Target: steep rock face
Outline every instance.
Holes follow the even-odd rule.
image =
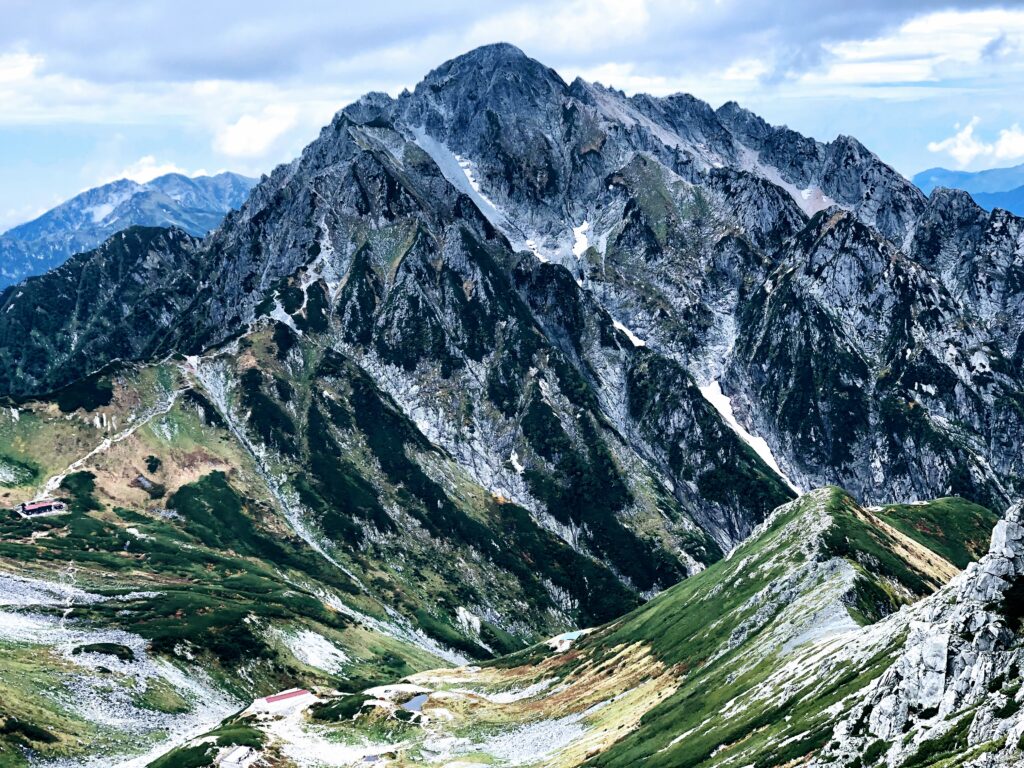
[[[807,485],[840,480],[872,502],[959,492],[994,504],[1020,483],[1021,385],[1011,357],[1018,353],[1017,219],[995,217],[986,225],[967,209],[947,215],[851,138],[823,145],[728,106],[716,112],[691,97],[632,97],[578,80],[570,84],[509,45],[487,46],[446,63],[398,99],[372,93],[339,113],[302,155],[258,184],[246,206],[203,242],[187,273],[152,272],[146,290],[163,299],[158,334],[135,334],[130,313],[103,319],[107,338],[82,337],[65,314],[48,318],[67,346],[61,357],[37,355],[25,341],[51,332],[16,299],[0,318],[14,375],[3,389],[18,396],[56,388],[115,359],[142,360],[174,352],[200,354],[273,320],[353,359],[436,446],[453,455],[479,484],[539,515],[566,540],[598,553],[632,519],[663,519],[642,549],[683,558],[655,576],[625,576],[641,593],[658,587],[735,543],[786,493],[781,482],[697,395],[717,386],[733,397],[739,422],[763,438],[783,469]],[[614,493],[581,484],[595,472],[614,479]],[[955,254],[970,254],[977,271],[958,277]],[[986,305],[970,285],[982,273],[992,286]],[[595,518],[582,508],[596,492],[603,502]]]
[[[810,201],[818,192],[829,200],[855,211],[860,218],[897,243],[902,243],[926,205],[924,195],[908,181],[882,162],[853,137],[841,136],[826,145],[787,129],[770,126],[761,119],[731,101],[718,110],[717,116],[734,134],[739,142],[757,153],[757,161],[777,170],[782,180],[799,190],[805,190],[804,197]]]
[[[215,176],[190,178],[179,174],[167,174],[143,184],[124,179],[83,192],[32,221],[9,230],[0,237],[0,289],[58,266],[72,255],[95,248],[114,233],[132,226],[177,227],[195,236],[203,236],[220,224],[226,213],[241,206],[257,180],[231,173],[222,173]]]
[[[1024,505],[1018,503],[1009,509],[993,530],[989,554],[970,566],[939,593],[913,608],[900,623],[908,634],[895,661],[836,730],[836,740],[823,755],[821,765],[853,763],[872,737],[886,744],[885,757],[888,765],[914,764],[929,765],[952,753],[960,764],[975,766],[1019,765],[1020,741],[1024,731],[1024,717],[1021,713],[1021,588],[1024,578]]]
[[[689,373],[673,359],[638,346],[625,332],[616,328],[610,316],[600,308],[591,294],[581,289],[563,268],[524,257],[514,271],[515,285],[547,334],[566,357],[578,365],[585,381],[593,386],[600,411],[644,461],[654,466],[671,494],[683,504],[689,515],[725,549],[750,526],[750,518],[743,512],[744,506],[766,511],[786,491],[772,474],[766,472],[749,447],[728,427],[701,394]]]
[[[780,264],[743,309],[734,362],[734,380],[752,382],[747,401],[768,406],[751,410],[765,420],[764,430],[783,439],[782,453],[792,455],[799,445],[816,444],[820,463],[795,470],[811,486],[838,471],[847,485],[868,499],[885,492],[901,498],[919,495],[952,478],[965,485],[955,491],[994,502],[1002,493],[1000,477],[1019,473],[1019,459],[999,431],[1021,434],[1018,410],[1007,404],[1021,388],[1019,377],[980,329],[972,311],[951,297],[940,281],[848,213],[822,212],[782,252]],[[1000,468],[994,475],[989,462]]]
[[[939,188],[932,193],[925,213],[918,223],[908,252],[916,260],[939,275],[947,289],[955,298],[973,309],[1008,355],[1015,355],[1020,348],[1021,335],[1024,330],[1024,225],[1020,219],[1001,209],[987,213],[975,204],[967,193]]]

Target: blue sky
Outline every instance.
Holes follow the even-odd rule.
[[[50,0],[0,0],[0,232],[85,189],[121,176],[143,180],[174,169],[191,174],[229,169],[256,175],[294,157],[338,109],[369,89],[398,94],[442,61],[484,43],[506,40],[559,71],[568,80],[578,75],[632,92],[690,92],[716,106],[732,98],[769,119],[825,140],[852,133],[907,176],[933,165],[973,169],[1024,163],[1024,2],[1002,3],[907,0],[626,0],[489,2],[462,0],[348,2],[195,0]]]

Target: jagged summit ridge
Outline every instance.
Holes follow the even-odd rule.
[[[560,478],[568,453],[539,439],[559,427],[578,451],[592,441],[578,426],[581,408],[605,434],[614,476],[645,479],[615,499],[606,522],[628,520],[635,503],[653,514],[665,498],[681,509],[668,515],[670,534],[657,544],[700,562],[737,543],[780,500],[781,479],[749,451],[700,390],[719,388],[743,428],[763,439],[782,470],[803,488],[837,481],[870,502],[956,493],[1000,505],[1024,475],[1015,441],[1021,436],[1020,375],[1009,362],[1019,346],[1020,296],[1013,259],[1018,221],[989,219],[989,237],[970,239],[937,205],[920,215],[923,197],[856,141],[842,137],[828,145],[761,123],[733,108],[716,111],[691,96],[631,96],[579,80],[571,84],[512,48],[485,47],[443,65],[397,100],[374,93],[342,111],[301,156],[260,182],[245,206],[202,243],[190,287],[158,274],[147,290],[167,301],[147,318],[146,343],[127,349],[113,338],[131,333],[132,312],[116,313],[117,323],[75,318],[98,333],[82,334],[59,316],[45,329],[16,296],[6,294],[0,316],[7,366],[0,374],[0,389],[17,397],[53,390],[114,360],[141,361],[176,354],[217,354],[230,339],[281,323],[317,349],[330,349],[351,359],[432,442],[457,459],[478,484],[529,509],[574,547],[596,530],[581,517],[547,519],[565,506],[530,470],[541,465]],[[979,253],[994,290],[979,298],[957,287],[966,278],[913,258],[927,247],[937,263],[963,247]],[[120,252],[122,276],[144,263],[176,260],[157,242],[144,253]],[[664,586],[683,569],[679,564],[626,578],[640,592]],[[47,358],[48,337],[62,334],[71,348],[60,360],[89,360],[89,370]],[[692,524],[709,539],[682,545]],[[297,358],[287,376],[305,375]]]

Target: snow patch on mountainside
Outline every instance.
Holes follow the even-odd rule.
[[[82,212],[91,217],[92,223],[99,223],[114,211],[115,206],[113,203],[107,202],[108,203],[101,204],[87,208]]]
[[[746,170],[774,184],[787,192],[808,217],[812,217],[817,213],[830,207],[840,205],[835,200],[824,194],[820,187],[815,185],[802,189],[784,179],[777,168],[762,163],[758,153],[746,147],[741,147],[741,167]]]
[[[303,629],[296,633],[280,630],[276,632],[294,656],[303,663],[321,670],[331,673],[340,673],[344,665],[350,661],[349,656],[321,634],[307,629]]]
[[[577,227],[573,227],[574,243],[572,250],[574,256],[578,258],[582,257],[589,247],[589,242],[587,233],[590,227],[589,221],[585,221]]]
[[[299,766],[347,766],[375,762],[382,756],[397,749],[402,745],[395,743],[372,743],[367,741],[362,744],[345,744],[326,738],[329,730],[309,723],[305,716],[305,707],[297,707],[282,717],[268,719],[261,722],[261,727],[274,743],[278,743],[283,754]]]
[[[413,137],[416,144],[427,153],[436,164],[444,177],[460,191],[470,197],[490,223],[508,236],[509,220],[493,201],[482,192],[472,161],[455,154],[444,144],[431,137],[422,126],[413,130]]]
[[[613,326],[618,330],[622,332],[627,336],[634,347],[642,347],[646,346],[646,342],[638,336],[629,328],[619,321],[613,319]]]
[[[743,427],[735,418],[730,398],[725,396],[718,381],[714,380],[709,384],[698,388],[704,397],[718,412],[726,422],[789,487],[797,494],[803,493],[788,477],[781,469],[772,452],[764,438],[752,434]]]
[[[470,197],[487,220],[507,237],[515,250],[529,250],[542,264],[551,261],[550,257],[541,251],[536,239],[527,237],[513,223],[510,217],[490,198],[482,190],[473,161],[453,152],[444,144],[431,137],[422,126],[413,130],[414,142],[432,158],[446,179],[460,191]]]
[[[642,128],[669,149],[677,149],[692,152],[705,168],[724,166],[724,158],[707,146],[689,141],[673,131],[652,119],[633,106],[630,100],[598,84],[591,84],[588,89],[594,98],[594,104],[602,115],[613,123],[617,122],[628,128]]]
[[[524,241],[525,248],[530,250],[541,263],[547,263],[551,260],[541,252],[533,239],[528,239]]]

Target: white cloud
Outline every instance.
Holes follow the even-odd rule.
[[[1021,129],[1020,125],[1015,123],[1008,129],[1004,129],[1000,131],[999,137],[995,144],[995,157],[1000,160],[1015,160],[1024,157],[1024,130]]]
[[[959,123],[954,128],[958,131],[952,136],[937,142],[929,142],[928,150],[935,153],[946,153],[955,160],[960,168],[966,168],[980,158],[988,165],[1024,158],[1024,133],[1019,124],[1014,124],[1010,128],[1001,130],[996,142],[986,142],[978,138],[974,132],[981,120],[976,115],[962,129]]]
[[[928,147],[929,151],[936,153],[947,153],[955,160],[960,167],[965,167],[971,164],[977,157],[991,153],[992,145],[981,142],[974,136],[974,130],[980,121],[980,117],[974,116],[969,123],[961,128],[959,123],[955,127],[958,131],[952,136],[938,142],[929,142]]]
[[[0,54],[0,84],[5,84],[22,82],[31,78],[43,62],[43,58],[39,56],[34,56],[21,52]]]
[[[179,82],[98,83],[52,72],[46,57],[19,53],[0,54],[0,125],[18,129],[39,125],[107,125],[130,131],[130,126],[172,125],[209,134],[213,149],[229,158],[251,161],[250,171],[287,159],[297,152],[339,108],[360,94],[349,81],[292,85],[236,80],[203,80]],[[147,175],[147,169],[142,166],[136,175]],[[109,168],[100,175],[105,176],[117,168]]]
[[[887,83],[907,83],[926,84],[952,78],[965,78],[976,74],[978,68],[990,62],[994,40],[1000,41],[999,48],[1004,58],[1016,50],[1024,36],[1024,11],[1003,9],[985,9],[966,11],[953,10],[927,14],[909,20],[890,33],[868,39],[828,43],[823,46],[828,55],[825,66],[819,70],[806,73],[800,81],[807,85],[844,85],[871,86]]]
[[[269,104],[256,114],[246,114],[233,123],[224,126],[217,133],[214,140],[214,148],[221,153],[233,157],[257,157],[265,155],[275,142],[298,123],[299,109],[293,105]]]
[[[764,61],[756,58],[744,58],[736,61],[721,73],[721,79],[727,81],[753,82],[758,81],[769,73],[770,69]]]
[[[195,176],[208,175],[205,170],[188,171],[171,162],[160,162],[151,154],[143,157],[116,173],[105,179],[100,183],[107,183],[121,179],[127,179],[141,183],[145,183],[160,176],[175,173],[191,177]]]

